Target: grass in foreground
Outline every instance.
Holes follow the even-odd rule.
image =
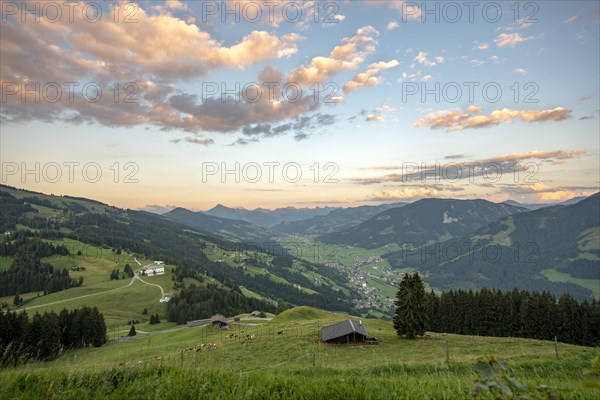
[[[246,372],[213,371],[203,366],[140,365],[92,370],[81,370],[55,369],[40,371],[14,370],[3,373],[0,377],[0,398],[29,399],[91,399],[95,398],[158,399],[218,398],[233,399],[315,399],[319,398],[336,399],[386,399],[395,398],[418,399],[467,399],[477,376],[470,363],[460,363],[448,366],[432,364],[392,364],[381,367],[341,369],[320,367],[290,368],[278,368]],[[511,376],[532,388],[544,383],[558,389],[561,395],[568,399],[600,399],[600,392],[583,388],[582,368],[589,365],[589,354],[544,362],[521,362],[514,365]]]

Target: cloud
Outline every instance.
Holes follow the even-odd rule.
[[[446,193],[452,193],[461,192],[465,190],[461,185],[450,185],[438,184],[436,185],[404,185],[400,188],[375,192],[369,200],[381,201],[396,200],[404,200],[417,199],[431,197],[439,197]]]
[[[435,189],[427,188],[404,188],[406,189],[401,189],[382,191],[373,193],[371,200],[385,201],[392,200],[400,200],[415,199],[429,197],[436,197],[439,195],[439,191]]]
[[[341,22],[345,20],[347,18],[343,15],[338,14],[338,15],[333,16],[332,19],[337,20],[335,21]]]
[[[255,143],[259,142],[259,139],[255,138],[246,139],[244,138],[238,138],[236,141],[226,146],[234,146],[238,145],[243,146],[248,145],[251,143]]]
[[[579,186],[557,186],[553,187],[539,181],[538,183],[528,184],[506,184],[498,186],[500,190],[512,197],[521,197],[525,196],[531,200],[543,202],[560,202],[581,196],[587,197],[597,193],[600,189],[599,187]]]
[[[399,23],[395,21],[392,21],[388,23],[386,29],[388,31],[392,31],[400,27]]]
[[[440,56],[434,57],[433,61],[428,59],[427,57],[427,53],[420,51],[414,60],[427,67],[432,67],[442,63],[445,61],[444,57]]]
[[[188,5],[178,0],[166,0],[165,2],[167,7],[171,9],[177,9],[186,10],[188,9]]]
[[[206,131],[217,132],[235,132],[248,125],[277,122],[315,111],[319,106],[312,98],[303,98],[295,102],[274,102],[264,98],[257,102],[250,102],[241,93],[238,100],[216,98],[201,99],[180,89],[174,82],[194,80],[220,68],[242,69],[250,65],[288,56],[297,52],[296,42],[302,39],[296,33],[282,36],[262,31],[252,31],[240,40],[227,45],[214,39],[200,28],[164,11],[164,7],[181,10],[186,4],[174,1],[166,3],[158,14],[151,6],[146,10],[140,7],[135,16],[139,23],[125,24],[114,23],[113,18],[103,18],[96,23],[89,23],[83,19],[81,13],[76,13],[72,24],[67,17],[56,23],[21,23],[10,18],[10,22],[3,25],[0,40],[2,55],[0,62],[0,81],[14,83],[15,93],[7,97],[0,113],[1,123],[21,123],[33,121],[55,122],[60,121],[70,124],[97,124],[114,127],[129,127],[148,124],[163,130],[181,130],[193,133]],[[57,101],[21,102],[21,91],[27,82],[74,82],[80,82],[72,100],[66,91]],[[88,81],[97,86],[103,94],[97,102],[86,101],[80,88]],[[119,98],[114,99],[114,82],[120,82],[129,86],[120,88]],[[41,98],[44,94],[42,85],[37,91]],[[69,15],[66,5],[62,15]],[[262,72],[266,75],[274,75],[273,71]]]
[[[485,50],[489,49],[490,46],[489,43],[481,43],[475,42],[476,44],[475,48],[481,50]]]
[[[536,159],[541,160],[567,160],[579,158],[587,154],[587,150],[562,151],[564,150],[546,151],[538,151],[536,150],[525,153],[511,153],[483,160],[483,162],[487,163],[505,161],[519,161]]]
[[[519,43],[532,39],[534,37],[525,37],[527,38],[522,37],[520,33],[501,33],[495,41],[495,42],[498,47],[515,47]]]
[[[242,133],[246,136],[253,137],[271,137],[291,133],[293,134],[296,140],[302,140],[307,139],[318,130],[326,127],[332,125],[337,122],[337,116],[332,114],[315,113],[307,116],[299,116],[286,123],[278,125],[266,124],[259,124],[246,126],[242,129]],[[237,144],[248,144],[242,143],[238,140]]]
[[[189,9],[187,4],[182,2],[179,0],[165,0],[164,5],[158,5],[154,7],[157,10],[161,12],[169,12],[169,10],[179,10],[184,11]]]
[[[390,113],[396,111],[394,108],[387,105],[383,105],[378,107],[375,107],[371,113],[367,113],[364,109],[365,112],[361,115],[366,115],[365,122],[385,122],[385,114]]]
[[[382,115],[378,114],[370,114],[366,117],[366,121],[369,122],[385,122],[385,118]]]
[[[402,72],[401,77],[396,81],[400,83],[403,81],[411,81],[413,82],[419,80],[425,81],[425,82],[429,80],[433,77],[432,75],[428,75],[422,76],[421,72],[419,71],[414,71],[416,72],[408,73],[406,72]]]
[[[214,140],[201,136],[187,136],[182,139],[175,139],[170,141],[175,144],[182,142],[180,141],[183,141],[189,143],[202,145],[206,146],[212,144],[214,144]]]
[[[387,1],[381,1],[383,2],[376,1],[368,2],[371,4],[387,4],[392,9],[400,11],[402,15],[404,21],[412,20],[416,20],[421,18],[422,13],[421,9],[417,3],[413,1],[397,0],[389,0]]]
[[[383,78],[376,75],[383,70],[394,68],[400,65],[400,64],[396,59],[386,62],[380,61],[382,62],[374,63],[369,65],[367,71],[364,72],[357,75],[349,82],[344,85],[343,89],[345,94],[347,94],[351,92],[364,87],[375,86],[379,84],[383,81]]]
[[[319,3],[315,0],[307,0],[303,1],[293,0],[279,0],[273,1],[267,4],[263,1],[251,0],[226,0],[214,2],[218,8],[216,13],[212,14],[206,12],[209,22],[221,23],[222,15],[226,7],[239,15],[244,19],[251,23],[258,23],[278,27],[286,23],[298,30],[310,29],[310,22],[322,20],[325,27],[333,25],[326,20],[332,20],[338,16],[332,17],[328,15],[321,18],[318,14],[315,14],[315,9],[319,10]],[[297,21],[291,22],[295,17],[296,10],[301,18]],[[260,9],[260,15],[256,16],[255,11],[256,7]]]
[[[544,151],[535,150],[530,152],[505,154],[493,157],[471,161],[464,161],[459,163],[452,161],[445,164],[437,163],[432,165],[407,162],[401,165],[390,165],[367,168],[371,170],[397,171],[399,172],[372,177],[351,179],[352,183],[363,185],[398,183],[408,183],[418,181],[422,182],[429,181],[450,181],[469,180],[486,175],[495,176],[499,174],[514,177],[516,173],[529,173],[530,162],[539,161],[549,162],[553,164],[558,164],[587,155],[587,150],[564,151],[566,150]],[[464,158],[463,154],[444,157],[450,160]]]
[[[518,74],[523,76],[527,75],[527,69],[521,68],[516,68],[514,71]]]
[[[511,121],[517,119],[528,123],[548,121],[561,121],[571,117],[571,110],[560,107],[550,110],[528,110],[518,111],[509,109],[495,110],[489,115],[478,115],[482,112],[482,108],[471,106],[465,111],[442,111],[430,114],[426,117],[417,120],[414,124],[415,127],[429,127],[432,129],[443,129],[447,132],[489,127],[498,125],[504,121]]]
[[[571,24],[575,22],[579,19],[579,16],[575,15],[576,16],[573,16],[567,19],[564,23],[567,24]]]
[[[351,37],[346,37],[342,39],[342,43],[334,48],[327,57],[319,56],[315,57],[306,65],[293,69],[287,81],[299,84],[303,86],[308,86],[318,83],[324,83],[330,78],[343,71],[357,68],[364,60],[366,56],[374,52],[377,43],[374,37],[379,35],[379,32],[371,26],[367,26],[357,30],[355,35]]]
[[[443,158],[450,160],[461,159],[465,157],[464,154],[458,154],[454,155],[448,155]]]
[[[336,14],[338,15],[328,16],[323,19],[323,24],[321,25],[325,28],[329,28],[337,26],[346,19],[346,15]],[[303,22],[305,21],[301,21],[301,23]]]

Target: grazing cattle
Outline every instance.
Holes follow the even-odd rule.
[[[207,349],[216,349],[217,347],[216,343],[210,343],[206,344],[202,343],[189,348],[182,350],[186,353],[191,352],[199,352],[206,348]]]

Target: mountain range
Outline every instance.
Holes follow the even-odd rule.
[[[202,212],[195,212],[182,208],[176,208],[166,213],[162,214],[162,217],[174,222],[176,222],[198,232],[206,233],[237,241],[265,241],[269,239],[270,232],[264,228],[243,220],[237,220],[209,215]]]
[[[318,241],[342,244],[372,249],[391,244],[401,245],[407,243],[425,244],[442,241],[465,235],[503,217],[525,211],[526,209],[506,204],[498,204],[483,200],[427,199],[423,199],[402,207],[393,208],[380,213],[360,224],[345,230],[326,234],[318,237]]]
[[[374,206],[364,206],[336,209],[331,211],[325,215],[319,215],[306,219],[298,221],[284,222],[272,227],[272,230],[279,233],[312,235],[323,234],[344,230],[356,226],[379,213],[392,208],[402,207],[409,203],[395,203],[391,204],[385,204]]]
[[[313,208],[296,208],[292,207],[280,208],[273,210],[259,208],[252,210],[248,210],[241,208],[233,208],[224,206],[220,204],[213,208],[203,212],[204,214],[216,217],[245,221],[265,228],[269,228],[282,223],[298,221],[311,218],[315,216],[328,214],[330,211],[338,209],[333,207]]]
[[[140,211],[119,209],[93,200],[69,196],[53,196],[0,186],[0,231],[31,230],[50,240],[72,239],[85,244],[115,249],[120,248],[155,259],[163,259],[177,265],[180,273],[195,276],[202,271],[229,286],[244,286],[257,295],[272,300],[282,298],[291,303],[316,305],[328,308],[327,304],[349,307],[356,285],[355,268],[361,268],[361,257],[374,257],[379,271],[389,271],[377,277],[367,270],[362,279],[377,279],[378,284],[394,287],[400,271],[419,270],[430,287],[440,290],[489,287],[508,289],[548,290],[558,295],[566,291],[581,300],[600,293],[600,194],[534,210],[515,203],[495,203],[483,200],[425,199],[414,202],[332,209],[239,210],[220,207],[215,211],[251,215],[263,215],[263,224],[279,222],[267,228],[247,221],[230,219],[178,208],[161,215]],[[345,265],[303,258],[298,254],[292,256],[283,251],[276,254],[262,244],[280,243],[280,251],[286,240],[297,246],[323,244],[339,244],[338,252],[346,258]],[[209,254],[206,250],[220,248],[226,254],[239,253],[240,245],[253,245],[254,253],[234,262],[221,255]],[[298,218],[304,213],[307,219],[281,222],[283,219]]]
[[[431,285],[442,290],[447,290],[458,287],[475,289],[484,286],[491,286],[509,290],[515,287],[551,291],[558,295],[566,291],[578,298],[588,298],[591,291],[580,285],[578,279],[596,282],[596,289],[600,289],[600,192],[573,204],[553,206],[527,212],[514,213],[491,223],[475,231],[453,239],[410,249],[406,248],[383,256],[396,268],[413,267],[423,272]],[[548,279],[557,273],[562,273],[569,282],[564,282],[559,285]]]

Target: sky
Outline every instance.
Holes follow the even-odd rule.
[[[600,191],[600,54],[600,1],[411,2],[407,1],[175,1],[1,1],[0,33],[0,141],[1,183],[40,192],[88,197],[124,208],[160,209],[179,206],[201,211],[217,204],[248,208],[351,206],[415,200],[428,197],[467,199],[482,198],[498,202],[510,199],[525,203],[555,202]]]

